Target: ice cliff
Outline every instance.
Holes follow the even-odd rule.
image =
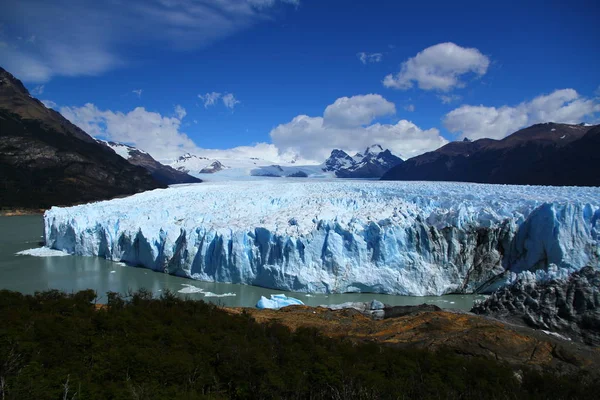
[[[545,272],[552,263],[562,272],[576,271],[587,265],[599,269],[600,249],[600,188],[538,187],[455,183],[338,181],[332,182],[301,182],[290,180],[208,183],[151,191],[124,198],[66,208],[54,207],[45,213],[45,240],[48,247],[79,255],[98,256],[198,280],[249,284],[278,289],[306,292],[372,292],[411,295],[438,295],[454,292],[487,291],[502,286],[528,271]]]

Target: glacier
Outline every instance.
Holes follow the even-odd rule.
[[[420,296],[454,293],[489,292],[526,274],[545,276],[575,271],[589,265],[599,268],[600,250],[600,188],[523,186],[438,182],[322,181],[303,181],[282,178],[275,180],[220,182],[184,185],[141,193],[129,197],[63,208],[55,206],[44,214],[46,247],[77,255],[96,256],[202,281],[248,284],[283,290],[310,293],[365,292]]]

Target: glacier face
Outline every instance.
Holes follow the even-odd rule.
[[[438,295],[455,292],[470,292],[498,287],[528,271],[548,270],[575,271],[587,265],[598,267],[600,255],[600,188],[540,187],[434,182],[331,181],[311,182],[280,178],[276,181],[220,182],[181,186],[141,193],[130,197],[66,208],[54,207],[44,214],[46,246],[73,254],[103,257],[198,280],[249,284],[277,289],[305,292],[370,292],[409,295]]]

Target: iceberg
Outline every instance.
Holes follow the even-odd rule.
[[[365,292],[423,296],[456,293],[489,292],[527,273],[538,276],[569,273],[587,266],[600,267],[600,188],[523,186],[438,182],[304,181],[278,179],[270,180],[202,183],[150,191],[123,198],[64,208],[54,207],[44,214],[46,247],[78,255],[95,256],[202,281],[249,284],[275,289],[307,293]]]
[[[262,295],[260,299],[255,306],[260,309],[278,309],[289,306],[294,305],[305,305],[301,300],[295,298],[289,297],[283,294],[278,294],[274,295],[270,295],[270,300],[263,296]]]

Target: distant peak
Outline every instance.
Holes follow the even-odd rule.
[[[463,140],[463,142],[471,142],[471,140],[470,139],[465,137]]]
[[[193,158],[197,157],[196,156],[189,153],[185,153],[185,154],[179,157],[178,160],[179,161],[184,161]]]
[[[332,151],[330,157],[337,158],[344,157],[349,157],[349,155],[344,151],[339,149],[335,149],[333,150]]]
[[[0,90],[4,87],[10,88],[12,85],[17,91],[30,96],[30,93],[22,83],[22,82],[9,72],[1,67],[0,68]]]

